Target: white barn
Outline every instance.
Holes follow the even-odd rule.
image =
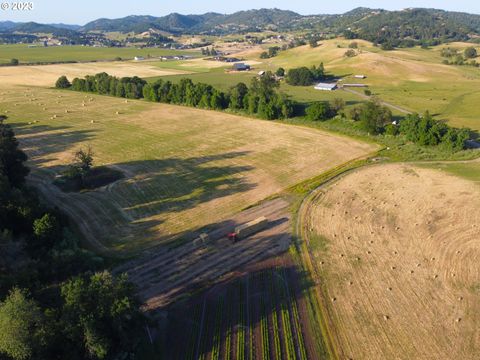
[[[317,90],[331,91],[336,89],[337,88],[337,84],[335,83],[317,83],[314,88]]]

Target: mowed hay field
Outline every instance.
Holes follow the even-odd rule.
[[[187,74],[189,71],[176,69],[162,69],[156,66],[156,63],[147,61],[138,63],[130,61],[128,62],[108,62],[88,63],[66,64],[40,65],[9,67],[0,67],[0,89],[15,85],[22,85],[27,84],[33,86],[37,86],[52,87],[60,76],[65,75],[72,81],[74,77],[83,77],[87,75],[93,75],[103,72],[119,77],[133,76],[146,77],[181,74]]]
[[[18,59],[20,63],[43,62],[74,61],[114,60],[117,56],[123,59],[132,59],[136,56],[151,57],[182,54],[183,55],[198,55],[199,51],[188,51],[152,48],[147,48],[141,49],[133,47],[118,48],[114,47],[95,47],[75,45],[73,46],[51,46],[45,47],[41,46],[33,47],[29,47],[28,44],[11,44],[7,45],[0,45],[0,63],[9,63],[12,58]]]
[[[342,351],[346,358],[365,359],[478,359],[480,344],[480,273],[478,265],[480,261],[480,185],[471,176],[480,170],[480,162],[464,163],[464,168],[435,165],[431,168],[402,164],[378,165],[361,169],[338,180],[318,194],[311,207],[306,226],[315,260],[325,286],[327,304]],[[455,171],[464,178],[452,175]]]
[[[41,88],[12,87],[1,90],[2,109],[9,117],[8,122],[14,125],[22,146],[29,155],[32,170],[31,181],[42,190],[50,202],[65,210],[78,224],[90,242],[100,249],[135,251],[181,236],[185,232],[224,220],[244,208],[302,180],[309,178],[337,165],[376,150],[377,146],[307,128],[297,127],[210,111],[102,96]],[[87,145],[93,148],[96,165],[109,165],[123,171],[126,178],[99,190],[81,193],[63,193],[51,182],[72,160],[74,151]]]
[[[460,43],[444,44],[428,49],[413,48],[390,51],[383,51],[364,40],[350,40],[334,39],[320,42],[318,47],[303,46],[289,50],[280,52],[278,56],[264,61],[263,67],[274,71],[279,67],[290,68],[304,66],[318,65],[323,62],[327,71],[336,76],[344,76],[344,83],[364,83],[369,85],[373,93],[382,99],[411,111],[423,113],[427,109],[439,119],[447,120],[455,127],[467,126],[480,131],[480,108],[476,105],[480,96],[480,68],[469,66],[455,66],[442,64],[441,49],[445,47],[452,47],[458,49],[460,53],[470,44]],[[287,85],[282,85],[285,91],[300,99],[314,100],[313,87],[297,87],[293,89]],[[359,47],[357,56],[350,58],[344,56],[349,44],[353,41],[357,42]],[[364,80],[352,78],[356,74],[363,74],[368,77]],[[345,97],[342,91],[334,91],[336,97]],[[329,99],[328,94],[319,94],[318,97]],[[480,52],[480,47],[476,49]]]

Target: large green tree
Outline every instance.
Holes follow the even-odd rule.
[[[65,326],[64,330],[66,338],[80,347],[89,358],[98,359],[114,359],[125,358],[129,354],[133,353],[137,344],[138,337],[131,334],[140,334],[142,330],[142,316],[139,311],[139,304],[133,295],[133,287],[124,277],[114,278],[109,272],[100,272],[89,277],[81,276],[70,280],[61,287],[61,294],[64,301],[62,320]]]
[[[19,360],[35,359],[42,346],[42,339],[44,335],[44,320],[41,311],[36,302],[28,297],[26,292],[17,288],[13,288],[5,300],[0,303],[0,352],[6,354],[12,359]]]

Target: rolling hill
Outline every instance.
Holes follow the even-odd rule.
[[[185,15],[174,13],[160,17],[141,15],[133,15],[116,19],[101,18],[88,23],[81,27],[61,24],[15,23],[7,21],[0,22],[0,31],[27,33],[54,33],[59,31],[88,33],[93,31],[114,32],[132,32],[139,33],[153,29],[175,34],[221,34],[245,31],[279,30],[284,31],[303,29],[310,31],[327,32],[352,38],[358,38],[380,43],[392,42],[394,46],[402,46],[423,43],[429,45],[447,41],[470,40],[480,35],[480,15],[434,9],[411,8],[398,11],[390,11],[360,7],[343,14],[329,15],[301,15],[292,11],[276,9],[262,9],[241,11],[230,14],[221,14],[213,12],[200,15]]]

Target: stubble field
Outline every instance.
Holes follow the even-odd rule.
[[[355,359],[476,359],[480,345],[479,314],[480,274],[477,267],[480,257],[479,231],[480,221],[478,210],[480,203],[478,180],[472,181],[478,168],[478,160],[460,168],[455,164],[421,167],[411,165],[397,164],[368,167],[346,176],[319,193],[311,205],[310,214],[305,225],[309,235],[310,247],[320,274],[325,283],[329,312],[333,315],[334,329],[345,357]],[[456,170],[458,174],[467,174],[462,178],[452,175]]]
[[[299,182],[337,165],[375,150],[376,146],[315,130],[262,121],[216,112],[188,108],[39,88],[16,87],[2,90],[2,111],[6,111],[23,147],[29,156],[32,169],[31,180],[51,202],[71,215],[87,238],[100,250],[108,249],[134,251],[180,237],[188,230],[194,230],[225,219],[246,207]],[[74,150],[91,145],[95,155],[95,164],[111,166],[122,171],[125,178],[99,190],[80,193],[63,193],[51,182],[72,160]]]

